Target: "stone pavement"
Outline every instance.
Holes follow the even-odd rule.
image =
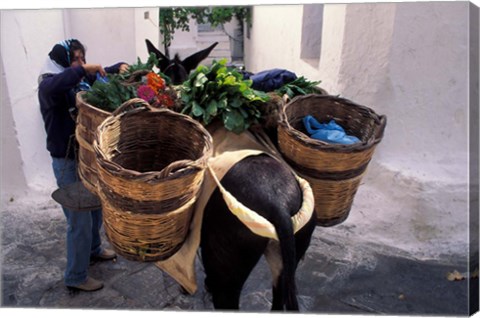
[[[213,310],[210,295],[204,291],[202,266],[197,259],[198,292],[193,295],[184,294],[177,283],[151,263],[129,261],[121,257],[114,261],[96,263],[91,266],[90,275],[104,280],[105,286],[102,290],[90,293],[68,291],[63,284],[63,272],[66,261],[64,235],[66,224],[61,210],[56,203],[48,199],[33,203],[11,202],[1,207],[2,245],[1,260],[2,278],[1,282],[2,308],[32,308],[43,309],[58,308],[136,310],[203,312]],[[474,291],[471,296],[478,302],[478,279],[466,279],[458,281],[448,281],[446,274],[455,270],[461,273],[467,273],[466,257],[446,256],[439,260],[422,261],[411,258],[403,252],[370,243],[353,242],[343,237],[322,233],[322,228],[317,226],[311,245],[297,271],[298,294],[302,313],[325,314],[363,314],[464,316],[468,315],[469,287]],[[246,283],[241,300],[241,310],[245,312],[269,312],[271,298],[270,273],[263,258]],[[351,227],[345,225],[345,231],[349,231]]]

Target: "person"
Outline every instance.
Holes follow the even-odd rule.
[[[127,71],[129,64],[122,62],[104,68],[99,64],[87,64],[85,57],[85,47],[78,39],[68,39],[54,45],[48,56],[39,76],[38,97],[47,137],[47,148],[52,158],[52,166],[57,185],[61,187],[78,181],[75,153],[75,121],[71,111],[75,109],[75,96],[78,91],[89,89],[98,76],[104,76],[108,73],[117,73]],[[98,209],[90,211],[74,211],[62,206],[67,223],[66,243],[67,247],[67,263],[64,275],[64,281],[66,286],[71,289],[87,291],[94,291],[102,288],[104,283],[87,275],[89,265],[92,261],[113,260],[116,256],[115,252],[106,248],[102,248],[100,232],[102,224],[102,210]]]

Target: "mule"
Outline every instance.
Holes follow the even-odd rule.
[[[291,169],[284,163],[266,154],[247,157],[237,162],[226,174],[221,181],[224,188],[228,191],[240,202],[272,223],[278,236],[278,241],[255,234],[241,222],[230,211],[218,188],[213,193],[205,206],[202,223],[200,246],[201,259],[205,270],[205,287],[212,296],[212,301],[215,309],[238,310],[242,288],[249,275],[264,254],[272,274],[272,311],[299,311],[295,278],[296,267],[308,248],[315,226],[314,212],[303,228],[294,234],[291,218],[302,205],[302,191]],[[170,60],[156,49],[147,39],[148,53],[155,53],[161,62],[160,69],[173,79],[181,83],[187,79],[189,69],[201,62],[216,44],[193,55],[182,61],[176,56],[174,60]]]
[[[255,211],[273,224],[277,233],[279,241],[274,240],[254,234],[230,212],[218,188],[213,193],[205,207],[201,234],[200,249],[206,276],[205,285],[212,298],[215,309],[238,310],[243,285],[263,254],[272,272],[272,311],[280,311],[284,310],[295,311],[299,310],[296,294],[295,272],[298,264],[305,254],[315,227],[315,221],[312,216],[307,224],[294,235],[291,218],[299,209],[302,203],[302,192],[290,168],[268,155],[258,155],[244,158],[233,166],[221,181],[224,188],[247,207]]]
[[[193,54],[182,60],[180,58],[176,53],[173,59],[171,59],[160,51],[146,38],[146,43],[149,54],[154,53],[159,61],[159,65],[160,71],[169,77],[174,85],[178,85],[184,82],[188,77],[189,73],[197,67],[201,61],[208,57],[208,56],[218,43],[217,41],[205,49],[199,51]]]

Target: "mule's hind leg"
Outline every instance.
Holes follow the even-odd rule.
[[[268,241],[268,240],[255,235],[248,230],[227,208],[217,189],[213,194],[208,203],[205,210],[202,228],[201,249],[202,262],[204,266],[206,276],[205,283],[207,290],[211,293],[213,302],[215,309],[239,309],[239,301],[242,288],[250,273],[258,262]]]

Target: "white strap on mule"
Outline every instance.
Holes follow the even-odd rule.
[[[264,237],[273,239],[278,241],[278,236],[272,223],[256,212],[250,209],[237,200],[237,199],[222,186],[211,166],[209,164],[208,167],[209,171],[216,183],[230,211],[246,226],[254,233]],[[295,174],[296,179],[299,183],[303,196],[303,201],[300,210],[291,218],[293,226],[294,233],[298,232],[310,219],[313,213],[314,207],[314,198],[312,190],[308,182]]]

